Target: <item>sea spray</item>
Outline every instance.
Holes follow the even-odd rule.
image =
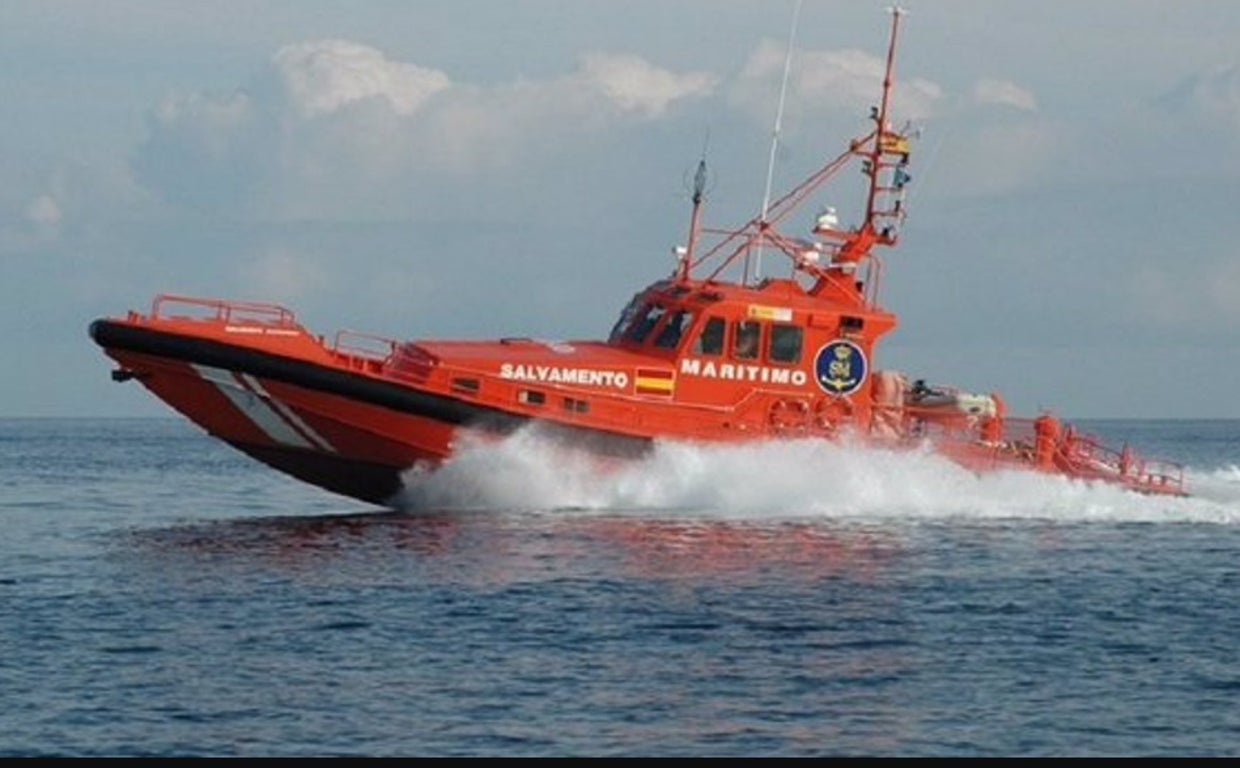
[[[789,440],[730,445],[659,441],[645,457],[630,461],[605,460],[570,449],[532,427],[504,439],[461,443],[454,458],[438,468],[416,467],[406,472],[400,506],[407,510],[453,510],[522,509],[566,514],[598,512],[755,519],[854,519],[863,520],[1022,519],[1059,521],[1240,522],[1240,468],[1190,472],[1190,486],[1198,492],[1191,498],[1147,497],[1109,485],[1021,471],[976,474],[929,450],[891,450],[818,440]]]

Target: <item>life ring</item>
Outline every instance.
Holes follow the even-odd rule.
[[[852,401],[846,397],[836,397],[824,396],[817,401],[814,407],[811,425],[815,430],[826,433],[833,433],[841,424],[853,420],[854,408]]]
[[[780,399],[771,404],[768,414],[769,425],[775,431],[780,433],[805,430],[809,423],[809,407],[806,401],[794,399],[790,400]]]

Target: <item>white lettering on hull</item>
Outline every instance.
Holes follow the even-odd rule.
[[[686,358],[681,360],[679,372],[683,375],[714,379],[757,383],[802,386],[808,382],[808,374],[802,370],[747,364],[719,363],[709,360],[705,361],[693,358]]]
[[[590,387],[608,387],[625,390],[630,380],[626,372],[581,368],[574,368],[539,365],[503,363],[500,367],[499,378],[516,381],[562,384]]]

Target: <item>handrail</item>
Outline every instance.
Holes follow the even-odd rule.
[[[1117,450],[1106,445],[1096,436],[1076,431],[1069,423],[1057,437],[1049,455],[1049,465],[1039,464],[1036,419],[1018,418],[1004,418],[1001,442],[993,445],[997,451],[1010,451],[1015,459],[1032,466],[1056,467],[1070,475],[1117,480],[1135,490],[1153,492],[1175,491],[1182,494],[1185,484],[1185,467],[1180,463],[1154,458],[1146,458],[1129,449]],[[983,419],[959,413],[933,415],[931,410],[905,406],[905,433],[912,436],[985,442],[981,431]]]
[[[1092,435],[1069,433],[1056,448],[1056,457],[1078,471],[1114,475],[1138,487],[1169,486],[1182,489],[1184,482],[1184,466],[1178,463],[1160,459],[1144,458],[1127,448],[1118,451],[1102,443],[1099,438]]]
[[[393,358],[400,344],[397,340],[387,337],[368,333],[349,330],[341,330],[336,333],[332,346],[333,351],[343,354],[360,357],[385,363]]]
[[[227,323],[241,322],[260,323],[282,327],[298,327],[293,311],[280,305],[271,303],[228,300],[169,294],[161,294],[156,296],[153,302],[150,316],[151,320],[181,318],[212,320]],[[189,308],[207,312],[197,315],[175,315],[169,310],[174,307]]]

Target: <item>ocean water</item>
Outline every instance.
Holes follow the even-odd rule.
[[[929,455],[890,455],[808,443],[722,449],[663,446],[641,464],[602,468],[565,455],[531,435],[469,450],[439,474],[409,472],[405,510],[380,510],[298,484],[173,419],[0,421],[0,756],[1232,756],[1240,748],[1240,421],[1122,421],[1082,423],[1090,431],[1188,465],[1192,499],[1157,499],[1047,477],[972,475]]]

